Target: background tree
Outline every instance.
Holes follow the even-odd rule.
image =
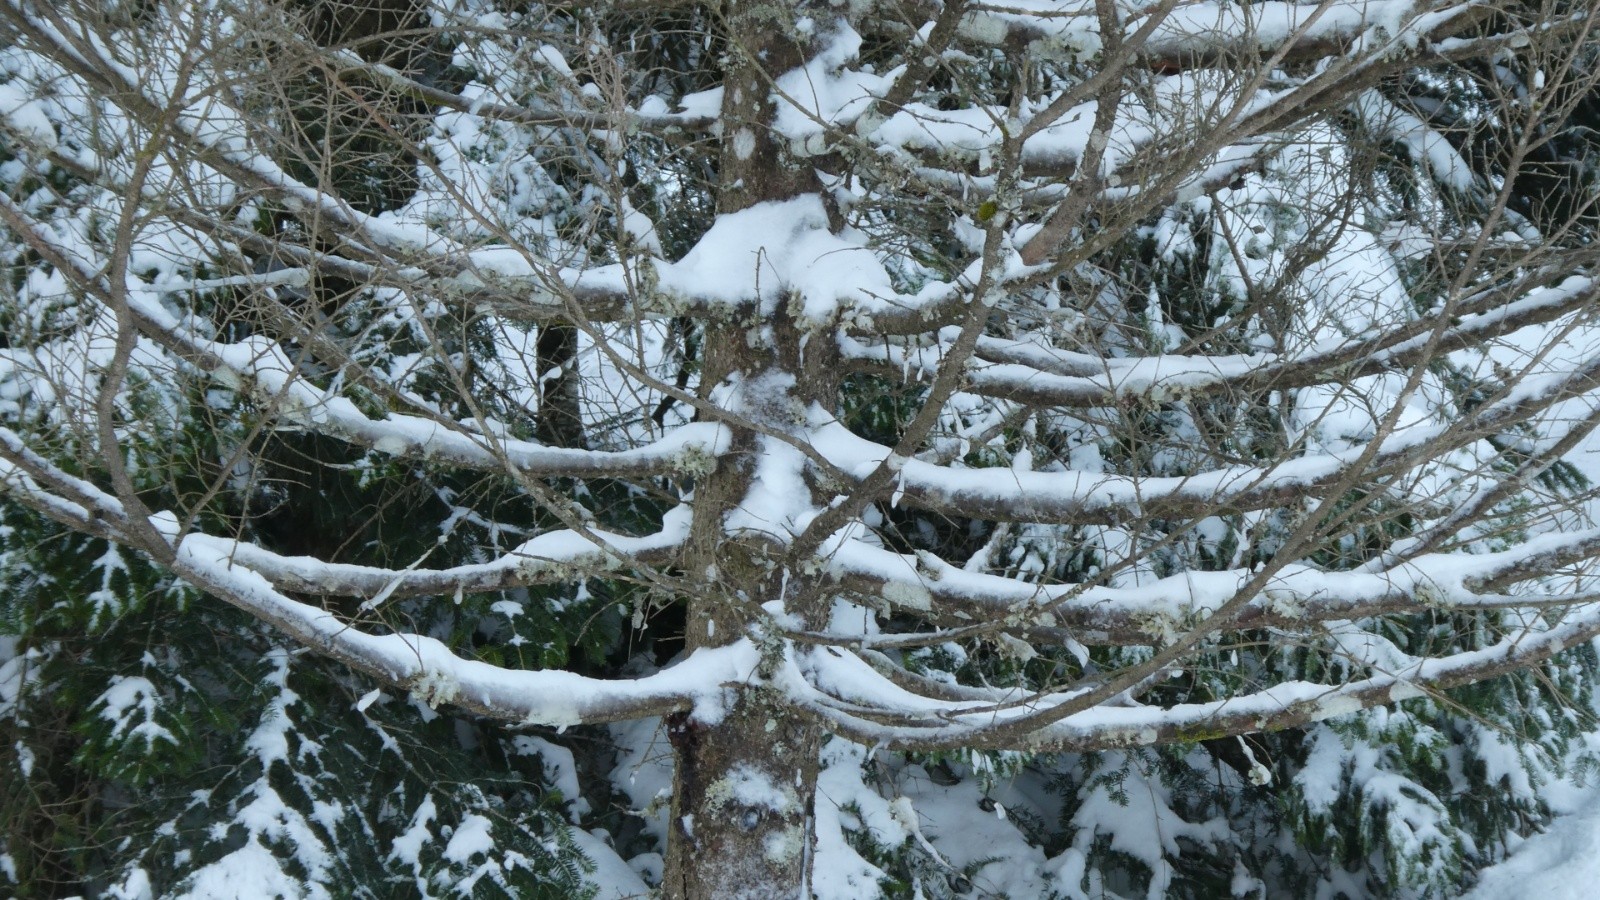
[[[691,3],[5,3],[0,8],[0,227],[6,253],[0,379],[3,794],[0,872],[21,894],[213,895],[256,882],[287,895],[631,892],[656,881],[669,897],[1393,895],[1455,889],[1543,818],[1589,761],[1595,635],[1585,444],[1600,416],[1592,332],[1594,47],[1588,6],[1445,3]]]

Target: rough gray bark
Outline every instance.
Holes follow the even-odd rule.
[[[669,720],[669,735],[676,752],[677,774],[666,864],[665,895],[674,900],[769,898],[792,894],[809,880],[812,803],[822,734],[815,724],[798,718],[786,705],[765,703],[761,690],[727,684],[728,714],[710,723],[683,713]],[[793,21],[807,13],[808,3],[780,5],[736,0],[725,7],[729,44],[718,211],[728,213],[819,189],[811,166],[791,158],[785,142],[769,130],[777,109],[770,76],[802,64],[810,47],[798,37]],[[721,523],[750,487],[754,454],[734,452],[696,487],[696,519],[689,568],[716,574],[705,582],[718,587],[692,600],[687,613],[687,649],[725,644],[747,635],[754,610],[775,599],[809,623],[817,623],[820,610],[804,608],[809,599],[784,595],[790,584],[774,548],[752,537],[728,543]],[[781,309],[774,319],[707,323],[701,397],[733,377],[745,383],[775,375],[794,387],[746,411],[748,427],[739,429],[735,444],[753,448],[761,432],[780,433],[794,426],[794,413],[815,400],[831,406],[838,367],[832,354],[803,354],[803,336]]]
[[[732,711],[716,724],[697,723],[689,713],[670,717],[667,731],[677,757],[676,792],[669,832],[669,852],[664,887],[666,896],[675,900],[718,898],[725,900],[758,900],[793,895],[810,878],[812,811],[820,736],[810,724],[796,719],[781,704],[764,704],[759,690],[729,688]]]

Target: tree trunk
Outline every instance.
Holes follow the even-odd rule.
[[[812,807],[822,733],[809,722],[797,718],[763,683],[784,660],[767,658],[746,683],[725,684],[724,708],[719,716],[697,710],[672,716],[666,724],[677,762],[663,889],[668,900],[722,900],[809,897]],[[752,480],[748,461],[754,454],[734,452],[696,488],[696,519],[689,566],[712,575],[707,579],[717,587],[690,601],[685,629],[687,650],[728,644],[748,635],[750,609],[793,593],[793,581],[774,563],[780,549],[759,539],[724,534],[723,516],[743,498]],[[708,368],[726,373],[730,364],[750,363],[751,351],[741,340],[715,339],[706,353]],[[802,621],[814,621],[816,613],[796,609]]]
[[[696,723],[689,715],[674,716],[666,725],[678,762],[664,889],[670,900],[766,900],[803,895],[809,876],[812,810],[820,740],[814,729],[783,714],[780,707],[763,703],[758,689],[737,691],[731,711],[717,724]]]
[[[536,372],[539,378],[540,396],[535,435],[540,442],[550,446],[581,449],[586,446],[581,410],[580,379],[577,367],[578,331],[574,326],[550,323],[539,326],[535,347]]]
[[[667,849],[664,892],[672,900],[763,900],[809,896],[812,807],[822,733],[811,724],[797,719],[779,702],[769,701],[759,672],[749,684],[728,684],[725,710],[719,717],[689,712],[667,722],[678,768]],[[821,37],[794,20],[814,13],[816,22],[831,21],[826,2],[767,3],[733,0],[724,6],[728,37],[718,209],[724,214],[821,190],[810,162],[791,158],[787,140],[772,131],[777,105],[772,93],[772,77],[802,65]],[[695,522],[686,567],[695,572],[714,572],[713,589],[689,602],[686,630],[686,648],[722,645],[747,636],[751,609],[794,597],[799,574],[780,571],[782,549],[767,538],[725,533],[724,519],[749,491],[757,433],[736,426],[735,451],[695,486]],[[774,402],[740,412],[754,423],[780,430],[793,427],[792,410],[816,401],[831,409],[838,372],[829,372],[826,350],[804,354],[805,338],[782,308],[749,320],[707,325],[700,390],[702,398],[734,377],[745,385],[766,374],[789,376],[791,403]],[[788,608],[786,612],[808,623],[819,619],[820,610]]]

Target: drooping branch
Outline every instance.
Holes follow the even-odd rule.
[[[1439,323],[1423,319],[1370,334],[1332,339],[1298,354],[1182,355],[1139,357],[1104,357],[995,338],[981,340],[975,353],[981,360],[970,364],[965,389],[975,394],[1040,407],[1109,407],[1134,399],[1158,402],[1193,398],[1226,391],[1255,392],[1292,389],[1321,384],[1343,384],[1352,379],[1414,366],[1436,349],[1429,336]],[[1437,338],[1437,348],[1450,353],[1560,319],[1593,304],[1600,293],[1592,278],[1572,275],[1553,287],[1528,290],[1528,278],[1502,289],[1481,292],[1452,311],[1460,321],[1447,327]],[[867,344],[845,336],[840,341],[845,357],[874,364],[872,371],[892,378],[922,378],[946,365],[942,348],[920,347],[910,350],[895,344]]]
[[[639,679],[608,681],[560,671],[519,671],[461,657],[435,638],[406,633],[368,634],[324,609],[289,598],[246,561],[252,557],[273,564],[281,576],[294,562],[243,551],[238,543],[199,535],[180,535],[175,517],[159,512],[148,523],[169,542],[161,548],[145,548],[118,500],[87,482],[59,472],[26,449],[13,431],[0,429],[0,490],[12,499],[66,525],[167,559],[166,567],[190,584],[276,627],[303,645],[432,703],[449,703],[481,715],[515,723],[564,726],[621,721],[719,703],[722,683],[745,681],[756,667],[758,652],[748,641],[701,652],[672,669]],[[35,476],[47,477],[71,496],[56,495]],[[322,568],[324,575],[339,568]]]
[[[1353,462],[1368,451],[1360,448],[1346,452],[1308,455],[1263,467],[1237,465],[1181,476],[1139,478],[1110,474],[1071,471],[1055,473],[990,469],[966,469],[908,460],[900,467],[895,493],[903,502],[948,515],[1003,521],[1087,523],[1144,517],[1178,518],[1287,505],[1320,491],[1350,474]],[[1600,389],[1600,360],[1591,360],[1567,372],[1545,378],[1528,377],[1502,399],[1481,406],[1452,423],[1411,425],[1379,439],[1366,479],[1407,471],[1422,462],[1531,419],[1554,404]],[[888,450],[856,436],[835,423],[819,426],[815,440],[838,469],[852,473],[866,471],[888,457]]]
[[[1168,706],[1100,706],[1036,728],[1027,726],[1063,698],[1053,696],[998,712],[979,702],[957,704],[918,696],[912,704],[902,688],[878,688],[869,696],[861,696],[873,682],[852,671],[855,701],[878,700],[882,714],[874,718],[894,720],[890,725],[845,710],[796,666],[785,684],[797,707],[817,717],[828,729],[862,743],[896,749],[927,751],[974,747],[1055,752],[1079,752],[1189,742],[1255,732],[1288,729],[1497,677],[1529,666],[1600,636],[1600,605],[1591,604],[1567,621],[1544,630],[1520,629],[1487,648],[1423,660],[1403,670],[1378,673],[1341,684],[1286,682],[1251,693],[1205,703]],[[836,664],[841,660],[813,650],[809,658]],[[825,680],[826,688],[836,689],[845,678]],[[893,684],[878,676],[881,685]],[[981,712],[966,712],[981,705]]]
[[[381,419],[374,419],[345,397],[332,396],[308,383],[282,346],[263,338],[234,343],[216,342],[193,334],[149,293],[133,292],[125,300],[139,329],[173,351],[180,358],[223,383],[252,395],[277,418],[304,429],[392,455],[532,476],[646,478],[674,472],[700,472],[727,447],[727,432],[712,423],[683,426],[650,446],[624,451],[597,451],[552,447],[503,435],[475,433],[448,419],[390,413]],[[8,197],[0,193],[0,219],[92,296],[103,292],[106,284],[94,265],[74,248],[61,243]]]

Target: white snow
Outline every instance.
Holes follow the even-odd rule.
[[[402,211],[370,218],[292,177],[250,146],[245,119],[220,90],[173,98],[170,73],[145,79],[90,42],[123,87],[177,110],[175,125],[260,186],[332,222],[368,250],[462,267],[449,288],[504,287],[538,305],[558,294],[624,295],[640,316],[719,306],[768,318],[783,304],[817,334],[841,321],[857,330],[839,342],[851,362],[882,360],[911,379],[932,377],[944,363],[956,330],[880,339],[872,316],[905,316],[966,299],[982,263],[898,290],[888,272],[900,262],[855,228],[835,226],[821,195],[806,195],[721,216],[680,260],[665,260],[654,222],[636,208],[614,209],[634,257],[603,266],[565,265],[528,247],[558,238],[541,223],[489,246],[438,223],[465,216],[440,185]],[[576,527],[534,534],[465,566],[399,571],[282,557],[244,541],[176,530],[172,513],[151,520],[174,544],[176,574],[335,655],[388,677],[429,703],[454,700],[529,722],[557,726],[647,716],[613,729],[621,750],[613,779],[653,836],[663,837],[670,773],[656,715],[683,708],[712,723],[724,712],[724,684],[754,681],[760,652],[748,639],[697,653],[664,670],[608,682],[559,671],[512,672],[460,657],[428,635],[365,632],[294,595],[301,585],[352,584],[372,608],[399,589],[521,583],[607,572],[684,544],[692,511],[687,501],[647,536]],[[887,467],[898,475],[892,505],[998,509],[1013,518],[1140,513],[1160,499],[1277,505],[1266,489],[1307,488],[1342,471],[1381,434],[1380,459],[1427,447],[1450,429],[1438,379],[1377,375],[1300,389],[1281,404],[1285,426],[1306,452],[1273,465],[1231,465],[1187,476],[1116,475],[1090,439],[1049,465],[1022,448],[990,468],[964,468],[980,427],[959,422],[947,447],[910,460],[820,414],[791,416],[792,374],[771,372],[714,395],[724,410],[761,420],[748,491],[723,522],[729,533],[791,539],[820,512],[813,461],[783,438],[808,444],[852,478]],[[1155,778],[1124,803],[1100,785],[1080,796],[1074,842],[1051,860],[1002,821],[1052,814],[1022,788],[934,785],[920,766],[888,763],[882,784],[861,774],[875,752],[837,739],[826,751],[817,807],[818,896],[873,897],[882,874],[847,844],[847,833],[977,872],[975,889],[1003,896],[1077,895],[1088,849],[1097,836],[1152,870],[1151,896],[1166,890],[1172,856],[1222,837],[1220,823],[1185,821]],[[1433,336],[1386,340],[1385,329],[1412,316],[1394,255],[1371,230],[1352,226],[1293,279],[1288,347],[1260,335],[1259,352],[1205,358],[1174,353],[1185,337],[1154,294],[1130,298],[1148,319],[1150,347],[1119,346],[1120,357],[986,335],[951,415],[1004,424],[993,398],[1030,391],[1078,408],[1126,399],[1177,404],[1190,394],[1354,355],[1376,367],[1392,365]],[[731,430],[711,423],[639,427],[609,451],[573,451],[514,438],[492,422],[456,423],[400,412],[373,415],[306,375],[286,343],[235,341],[172,312],[175,293],[305,286],[306,269],[199,279],[179,262],[215,254],[170,230],[141,240],[132,262],[159,270],[130,280],[132,310],[226,387],[272,403],[273,427],[321,432],[385,454],[482,468],[650,477],[699,475],[734,445]],[[1044,738],[1156,742],[1166,728],[1265,717],[1292,706],[1314,722],[1423,691],[1428,679],[1579,640],[1600,616],[1595,604],[1577,606],[1480,650],[1423,662],[1349,620],[1391,601],[1466,609],[1508,602],[1474,593],[1473,582],[1596,538],[1598,531],[1544,533],[1501,553],[1427,554],[1404,565],[1349,573],[1288,564],[1246,608],[1327,623],[1321,637],[1374,675],[1345,683],[1293,682],[1170,709],[1129,704],[1087,710],[1044,727]],[[826,575],[872,581],[889,608],[1045,625],[1071,618],[1134,621],[1166,637],[1207,619],[1253,581],[1243,561],[1160,579],[1148,565],[1092,585],[1035,584],[1046,562],[974,555],[967,565],[889,549],[858,522],[830,537],[817,564]],[[1000,106],[946,111],[915,101],[874,122],[863,115],[899,72],[876,73],[859,61],[861,37],[842,21],[804,21],[822,51],[775,82],[782,99],[776,130],[798,155],[821,154],[840,132],[882,145],[887,164],[911,166],[936,155],[978,164],[955,185],[984,185],[1000,142],[1060,95],[1026,100],[1017,114]],[[949,686],[958,700],[936,700],[889,681],[871,664],[886,657],[821,649],[791,650],[773,688],[871,739],[960,739],[1072,700],[1071,691],[996,710],[1018,692]],[[1279,137],[1217,153],[1204,177],[1266,165],[1277,182],[1252,173],[1204,198],[1190,180],[1178,194],[1207,208],[1245,247],[1206,288],[1240,293],[1272,280],[1307,229],[1292,213],[1327,193],[1326,173],[1344,170],[1335,136],[1314,130],[1276,153]],[[1151,51],[1187,55],[1274,48],[1295,39],[1404,47],[1420,29],[1414,0],[1339,0],[1325,4],[1185,2],[1158,27]],[[1202,76],[1179,73],[1124,106],[1108,135],[1091,135],[1095,100],[1071,108],[1025,141],[1022,161],[1070,173],[1094,143],[1106,178],[1224,96]],[[195,876],[188,896],[317,895],[317,887],[289,877],[264,843],[289,835],[312,876],[325,867],[309,828],[262,780],[238,814],[249,840]],[[1327,811],[1349,777],[1365,802],[1390,809],[1389,839],[1419,845],[1438,840],[1437,801],[1383,769],[1380,749],[1349,746],[1316,727],[1299,786],[1313,810]],[[1600,857],[1600,816],[1576,812],[1485,875],[1479,898],[1553,893],[1600,880],[1592,865],[1557,867],[1564,857]],[[511,164],[474,166],[467,149],[505,135],[474,113],[442,113],[428,147],[468,200],[506,194],[512,207],[538,199]],[[1001,41],[1012,27],[1033,26],[1068,55],[1099,47],[1093,3],[1013,0],[976,9],[960,23],[966,35]],[[1355,111],[1400,143],[1444,187],[1470,189],[1470,167],[1426,122],[1369,94]],[[85,481],[51,494],[14,462],[3,463],[5,487],[66,518],[126,527],[127,510]],[[36,150],[64,146],[70,117],[8,82],[0,85],[0,127]],[[173,741],[155,722],[161,697],[147,678],[122,676],[95,701],[118,735]],[[1461,319],[1451,335],[1491,334],[1508,317],[1578,310],[1595,288],[1580,277]],[[246,744],[268,769],[310,749],[289,727],[296,702],[280,658],[274,700]],[[606,898],[643,894],[656,854],[621,860],[601,833],[575,830],[572,838],[598,865],[592,879]],[[82,341],[51,352],[88,370],[45,388],[89,396],[112,347],[113,323],[91,312]],[[41,220],[36,233],[91,281],[107,269],[84,223]],[[751,767],[722,774],[729,801],[782,812],[796,806],[792,789]],[[616,344],[603,329],[587,336],[580,373],[603,393],[637,386],[622,358],[597,359]],[[575,825],[585,812],[570,751],[524,736],[518,746],[543,757]],[[450,830],[443,858],[464,865],[494,852],[489,819],[470,813]],[[1531,377],[1486,411],[1563,394],[1590,358]],[[648,97],[637,113],[665,121],[718,114],[721,88],[681,98]],[[1509,743],[1486,738],[1476,752],[1492,778],[1523,794],[1534,790]],[[439,814],[427,797],[391,849],[392,860],[416,868]],[[873,610],[838,601],[830,625],[867,648],[882,635]],[[578,80],[559,48],[541,44],[530,55],[547,76]],[[636,323],[639,370],[652,374],[663,333]],[[625,400],[583,400],[623,419],[660,395],[641,390]],[[1212,549],[1245,529],[1213,515],[1197,531]],[[21,669],[0,652],[0,708],[18,696]],[[1005,288],[1030,274],[1007,262],[984,304],[1014,303]],[[61,273],[29,273],[27,291],[66,295],[70,282]],[[1162,255],[1180,254],[1183,224],[1166,219],[1156,234]],[[1130,534],[1110,527],[1085,540],[1136,553]],[[726,135],[736,157],[755,152],[754,131]],[[525,351],[533,326],[501,341],[508,355]],[[1248,111],[1282,97],[1265,91],[1240,100]],[[109,555],[99,563],[108,588],[121,558]],[[1015,246],[1037,225],[1028,222],[1006,238]],[[525,608],[510,599],[494,606],[509,617]],[[1134,28],[1148,6],[1124,5]],[[5,429],[8,451],[26,443]],[[23,401],[4,393],[8,415]]]
[[[1463,900],[1591,900],[1600,884],[1600,791],[1592,788],[1569,797],[1552,796],[1562,813],[1541,832],[1518,844],[1507,859],[1482,871],[1477,886],[1465,895]]]
[[[893,73],[877,74],[846,68],[855,61],[863,39],[841,19],[830,27],[826,45],[800,68],[777,77],[774,92],[781,100],[775,124],[776,130],[789,138],[803,153],[822,153],[827,147],[819,140],[827,128],[848,125],[865,112],[875,98],[885,92],[893,82]]]
[[[91,705],[100,707],[100,717],[112,722],[112,735],[119,740],[139,739],[147,746],[145,752],[155,752],[155,744],[160,741],[177,747],[179,738],[155,722],[155,716],[161,701],[160,695],[152,682],[143,676],[112,676],[110,685]]]
[[[792,788],[778,783],[769,775],[747,764],[740,763],[719,777],[717,790],[723,791],[727,799],[744,807],[766,810],[781,814],[791,812],[797,808],[798,800]]]
[[[627,863],[619,857],[614,849],[599,836],[579,828],[572,828],[569,833],[575,845],[594,865],[595,870],[587,875],[586,880],[598,889],[594,900],[643,900],[651,895],[651,889],[641,877]]]
[[[257,900],[262,897],[279,897],[300,900],[332,897],[329,893],[317,884],[304,882],[289,875],[269,850],[253,839],[238,849],[199,870],[185,888],[174,895],[181,900]]]
[[[472,861],[474,857],[488,855],[494,848],[494,842],[491,835],[491,822],[485,817],[474,812],[465,816],[456,827],[442,852],[443,859],[464,865]]]
[[[618,748],[618,758],[610,776],[613,785],[630,803],[629,814],[642,818],[645,831],[656,839],[660,848],[665,851],[667,832],[667,820],[672,796],[673,774],[673,751],[659,718],[645,718],[610,726],[611,736]]]
[[[819,323],[829,322],[841,306],[875,309],[896,295],[884,266],[868,248],[831,232],[821,199],[813,193],[785,201],[761,203],[735,213],[722,215],[680,262],[658,266],[659,285],[664,291],[731,305],[757,300],[763,309],[772,309],[780,298],[792,293],[800,299],[797,311],[803,319]]]
[[[28,97],[11,85],[0,83],[0,122],[29,140],[42,149],[48,150],[54,148],[57,138],[55,127],[44,111],[43,104]]]

